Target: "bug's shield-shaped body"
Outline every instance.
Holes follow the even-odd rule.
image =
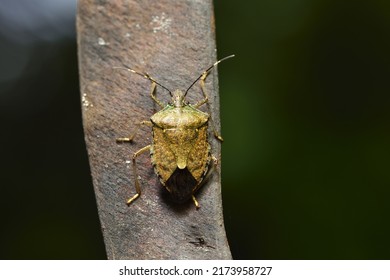
[[[211,158],[210,147],[208,140],[208,127],[209,115],[189,105],[178,107],[171,105],[167,105],[164,109],[158,112],[150,118],[153,125],[153,142],[151,148],[151,157],[152,163],[161,182],[172,195],[173,199],[179,202],[183,202],[191,198],[193,194],[200,186],[208,170]]]
[[[211,124],[216,139],[222,142],[222,138],[216,130],[210,115],[197,109],[201,106],[208,103],[208,96],[205,89],[205,80],[210,71],[220,62],[234,56],[235,55],[231,55],[216,62],[201,74],[187,89],[184,93],[179,90],[172,92],[167,88],[159,83],[146,73],[139,72],[130,68],[116,67],[139,75],[151,81],[152,83],[150,94],[154,102],[160,106],[162,110],[153,115],[149,121],[141,121],[132,135],[122,138],[117,138],[116,142],[132,142],[135,135],[141,125],[147,125],[152,127],[153,133],[153,142],[137,151],[133,155],[133,168],[136,194],[127,200],[127,204],[129,205],[142,194],[137,172],[136,158],[141,154],[150,151],[152,163],[161,183],[171,194],[174,199],[178,202],[183,202],[191,198],[198,210],[200,206],[194,195],[211,172],[212,168],[217,164],[217,159],[211,153],[210,146],[208,142],[208,125]],[[198,80],[203,94],[203,99],[191,106],[185,98],[187,93]],[[156,84],[168,91],[172,98],[171,102],[166,106],[156,98],[155,92]]]

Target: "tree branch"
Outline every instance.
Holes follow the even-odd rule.
[[[172,90],[177,89],[185,90],[205,69],[216,61],[216,52],[212,0],[196,1],[192,0],[172,1],[165,0],[117,1],[79,0],[77,26],[78,34],[79,60],[84,128],[94,186],[108,259],[231,259],[223,224],[219,167],[196,195],[201,207],[198,211],[192,203],[176,204],[170,201],[169,196],[154,173],[147,152],[137,157],[142,195],[128,207],[125,201],[135,193],[131,159],[134,152],[152,142],[151,127],[142,126],[132,144],[118,144],[114,139],[130,135],[140,121],[147,120],[160,108],[150,97],[150,81],[132,73],[113,69],[113,67],[131,67],[137,70],[147,72],[158,82]],[[215,68],[206,80],[206,88],[209,94],[210,112],[218,132],[220,127],[217,72]],[[188,94],[189,101],[193,104],[202,99],[201,87],[195,86]],[[220,144],[209,132],[213,155],[220,155]],[[169,98],[167,91],[157,87],[157,97],[165,103]],[[207,111],[207,105],[201,109]]]

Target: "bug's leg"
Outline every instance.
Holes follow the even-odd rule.
[[[200,83],[201,89],[204,96],[204,99],[195,104],[195,108],[197,108],[206,103],[208,103],[208,96],[205,89],[205,79],[207,78],[209,71],[208,73],[207,71],[203,73],[199,81]],[[223,142],[223,139],[221,135],[216,131],[214,123],[210,114],[210,123],[213,130],[214,135],[219,141]],[[210,108],[209,107],[209,111],[210,113]]]
[[[208,75],[208,72],[204,72],[201,77],[199,82],[200,82],[201,89],[204,96],[204,99],[203,99],[194,105],[195,108],[198,108],[204,104],[208,102],[208,96],[205,90],[205,80]]]
[[[141,191],[140,184],[138,178],[138,173],[136,163],[136,158],[141,154],[151,149],[151,145],[149,145],[142,148],[133,154],[132,160],[133,162],[133,173],[135,177],[135,184],[136,194],[132,197],[127,200],[127,205],[129,205],[136,199],[141,195]]]
[[[137,124],[135,129],[133,133],[130,136],[122,138],[118,138],[117,137],[116,142],[120,143],[125,142],[131,142],[137,133],[141,125],[153,126],[151,125],[153,124],[149,121],[141,121],[141,122]]]
[[[164,108],[164,104],[156,98],[155,93],[154,95],[155,89],[157,84],[161,86],[161,87],[165,89],[172,95],[172,93],[165,87],[156,81],[147,73],[140,72],[130,68],[126,67],[113,67],[113,69],[119,69],[126,70],[133,73],[137,74],[151,81],[152,82],[152,86],[150,91],[151,97],[161,108]]]
[[[211,162],[210,167],[208,170],[201,183],[196,186],[193,190],[193,193],[197,191],[203,184],[207,182],[207,181],[213,173],[214,172],[217,165],[218,165],[219,161],[214,155],[211,155],[212,164]]]
[[[197,210],[200,208],[199,204],[194,195],[192,195],[192,199],[194,203]]]
[[[194,195],[194,194],[203,184],[207,182],[207,181],[213,173],[215,170],[216,166],[217,166],[219,161],[218,160],[214,155],[211,155],[211,160],[213,161],[211,165],[211,167],[207,172],[204,178],[201,183],[198,184],[193,190],[192,199],[195,205],[197,210],[201,207],[200,206]]]
[[[213,155],[211,155],[211,158],[213,162],[212,169],[213,171],[214,169],[219,163],[220,159],[219,159]]]
[[[155,94],[156,84],[154,81],[154,80],[151,79],[152,83],[152,86],[150,92],[151,98],[162,108],[164,108],[164,104],[156,98]]]

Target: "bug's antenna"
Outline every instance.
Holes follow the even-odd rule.
[[[115,69],[127,70],[128,71],[139,75],[155,83],[160,86],[164,89],[168,91],[171,96],[172,97],[173,97],[172,92],[166,87],[159,83],[150,76],[149,74],[145,73],[139,72],[130,68],[122,67],[112,67]]]
[[[230,55],[221,59],[216,62],[201,74],[187,89],[184,95],[185,97],[188,92],[198,80],[202,78],[202,76],[206,75],[207,76],[210,71],[218,64],[223,61],[233,57],[236,55],[232,54],[234,55]]]

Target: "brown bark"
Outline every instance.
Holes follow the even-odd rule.
[[[135,193],[131,159],[134,152],[151,143],[152,133],[150,127],[141,127],[133,143],[117,144],[115,138],[129,136],[140,121],[149,119],[159,108],[150,97],[150,81],[132,73],[112,68],[126,66],[149,73],[153,78],[171,90],[178,89],[185,90],[205,69],[216,61],[216,52],[212,0],[202,1],[187,0],[175,1],[161,0],[123,1],[79,0],[77,23],[83,118],[84,129],[96,197],[107,253],[109,259],[231,259],[223,223],[219,167],[196,195],[201,207],[198,211],[191,201],[180,205],[172,202],[153,171],[148,152],[137,157],[142,196],[127,207],[126,200]],[[218,132],[220,126],[217,72],[215,68],[206,80],[206,88],[209,92],[211,113]],[[195,85],[188,95],[189,102],[194,103],[202,99],[200,87]],[[156,93],[159,99],[165,102],[169,101],[169,94],[159,86]],[[214,137],[210,137],[213,154],[220,155],[220,144]],[[207,105],[201,108],[207,112]]]

